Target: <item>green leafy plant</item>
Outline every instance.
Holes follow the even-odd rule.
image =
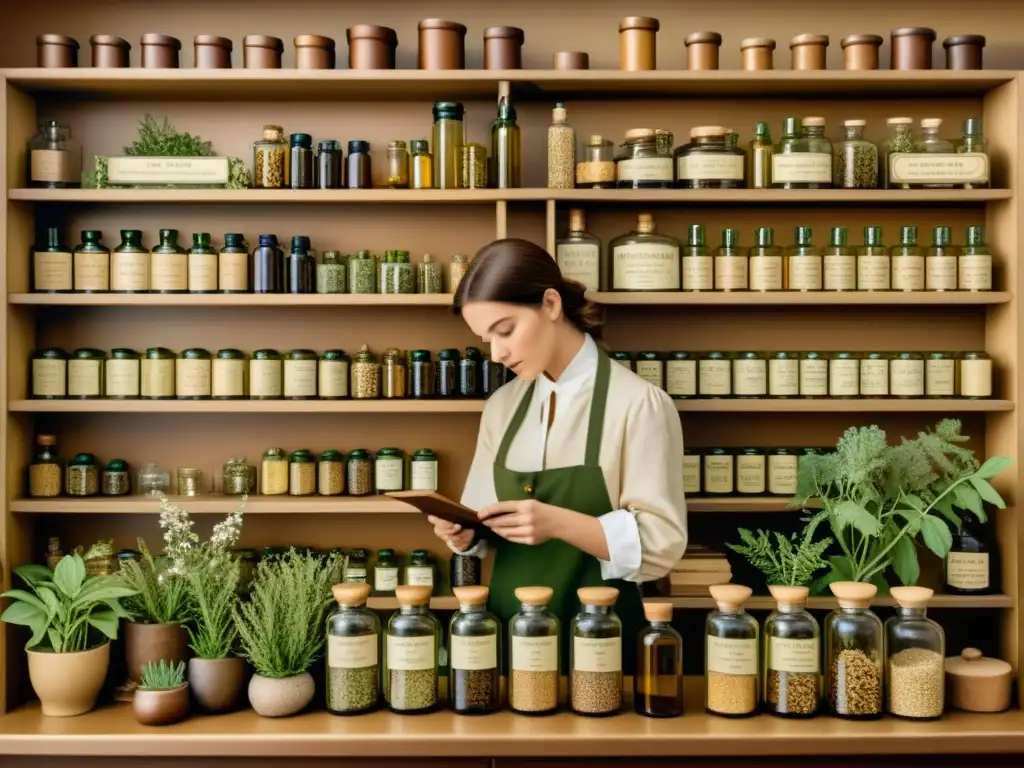
[[[794,534],[789,537],[774,531],[774,545],[771,532],[758,529],[756,536],[749,530],[740,527],[738,532],[743,544],[726,544],[729,548],[745,557],[755,567],[764,573],[768,586],[804,586],[810,584],[816,572],[829,567],[829,562],[823,559],[822,555],[832,543],[831,537],[814,542],[814,528],[809,527],[800,535]]]
[[[827,522],[842,553],[829,558],[831,570],[815,584],[816,592],[839,580],[870,582],[887,591],[884,573],[891,566],[902,584],[915,585],[920,573],[915,541],[920,541],[937,556],[944,559],[952,545],[951,525],[959,527],[961,520],[955,509],[967,509],[981,521],[987,520],[984,502],[1003,509],[1005,502],[988,481],[1009,467],[1012,462],[1008,457],[994,456],[979,466],[972,451],[960,445],[970,439],[962,434],[960,421],[947,419],[940,422],[933,431],[920,432],[914,440],[903,439],[899,445],[888,446],[885,432],[875,426],[848,429],[840,439],[833,454],[804,456],[799,465],[797,491],[792,503],[820,502],[823,509],[809,520],[809,527]]]
[[[176,666],[162,659],[157,662],[151,661],[144,665],[141,672],[140,689],[153,690],[162,690],[176,688],[184,684],[186,669],[186,662],[179,662]]]
[[[344,562],[344,557],[334,553],[325,557],[311,553],[299,553],[291,549],[278,558],[261,561],[255,570],[248,601],[236,604],[234,614],[244,654],[260,675],[270,678],[285,678],[305,673],[321,655],[325,641],[324,623],[332,601],[331,587],[339,581]]]
[[[135,594],[134,590],[118,582],[115,577],[105,576],[86,577],[85,562],[79,554],[73,554],[62,557],[53,571],[44,566],[32,564],[15,568],[14,572],[27,586],[29,590],[11,589],[1,595],[14,601],[0,617],[3,622],[29,627],[32,634],[25,647],[64,653],[80,652],[100,645],[108,639],[116,639],[120,618],[131,618],[119,601]]]
[[[188,619],[187,590],[186,583],[182,575],[173,571],[165,563],[155,559],[142,538],[137,540],[140,558],[121,561],[119,576],[122,582],[133,590],[134,596],[127,601],[126,605],[135,616],[137,622],[158,624],[181,623]]]

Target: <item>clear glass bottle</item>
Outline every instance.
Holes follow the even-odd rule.
[[[887,188],[909,189],[911,185],[894,183],[890,181],[892,163],[891,158],[892,154],[911,153],[916,151],[917,143],[913,131],[913,119],[909,117],[889,117],[887,121],[887,137],[883,145],[884,153],[884,165],[883,170]]]
[[[983,525],[972,513],[963,511],[961,515],[960,525],[954,529],[952,546],[944,561],[943,576],[944,592],[956,595],[984,595],[994,593],[996,585],[992,575],[998,573],[998,552],[994,545],[994,538],[988,534],[990,525]]]
[[[448,269],[447,292],[453,294],[456,292],[458,287],[469,268],[469,262],[468,257],[464,254],[453,254],[450,261]]]
[[[947,226],[938,226],[933,229],[932,245],[928,249],[925,258],[925,290],[941,292],[957,290],[958,270],[958,249],[952,245],[951,229]]]
[[[918,245],[917,226],[903,226],[900,231],[900,243],[890,250],[892,275],[892,291],[923,291],[925,287],[925,259],[923,251]]]
[[[570,705],[574,713],[592,716],[605,716],[617,713],[622,706],[622,624],[613,609],[620,590],[610,587],[586,587],[576,590],[581,607],[571,623],[570,635],[572,639],[570,659],[571,677],[569,683]]]
[[[420,586],[433,588],[435,584],[435,568],[429,554],[426,550],[418,549],[409,553],[405,569],[405,583],[412,586]]]
[[[739,245],[739,230],[734,228],[724,228],[722,234],[722,244],[715,253],[714,260],[714,290],[726,292],[745,291],[749,289],[748,268],[748,250]]]
[[[416,266],[416,292],[422,294],[440,294],[444,292],[443,267],[441,263],[435,260],[431,254],[425,253],[420,261]]]
[[[379,703],[380,689],[380,667],[379,650],[381,630],[380,621],[376,613],[365,606],[371,590],[369,584],[335,584],[332,589],[337,606],[327,619],[326,659],[327,663],[326,699],[328,712],[339,715],[356,714],[373,710]]]
[[[774,230],[769,227],[758,227],[755,231],[755,244],[750,251],[748,268],[750,290],[759,292],[778,291],[784,290],[785,283],[784,272],[784,260],[782,247],[774,245]]]
[[[491,127],[491,141],[490,170],[489,175],[492,187],[500,189],[517,188],[521,187],[521,141],[520,130],[516,122],[516,110],[505,95],[499,98],[497,116]]]
[[[500,705],[500,670],[502,625],[497,617],[487,609],[488,588],[484,586],[465,586],[452,589],[459,604],[459,610],[453,615],[449,625],[450,651],[450,696],[453,710],[459,714],[486,714],[496,711]]]
[[[987,141],[983,135],[981,118],[972,117],[964,120],[963,135],[956,147],[957,154],[974,153],[987,154]],[[981,183],[976,182],[963,184],[965,189],[987,188],[990,184],[986,182]]]
[[[767,188],[771,186],[771,174],[772,156],[774,150],[769,125],[764,122],[759,122],[755,129],[755,135],[749,144],[747,159],[747,183],[750,188]]]
[[[752,593],[750,588],[736,584],[721,584],[708,588],[718,607],[708,615],[705,626],[706,644],[705,670],[706,682],[705,710],[712,714],[731,717],[743,717],[755,714],[758,708],[758,622],[744,611],[743,605]]]
[[[73,138],[70,127],[55,120],[39,122],[37,135],[29,142],[27,179],[30,187],[58,189],[77,188],[81,186],[82,166],[82,153],[81,144]]]
[[[621,151],[616,157],[617,188],[672,188],[674,184],[674,162],[671,151],[671,140],[665,148],[665,142],[659,142],[656,131],[649,129],[629,129],[625,135],[625,142],[620,146]]]
[[[609,244],[610,257],[608,284],[612,291],[678,291],[682,288],[681,275],[680,243],[676,238],[656,233],[654,218],[650,213],[640,213],[636,229],[613,239]]]
[[[688,235],[687,244],[681,250],[682,291],[697,292],[714,290],[714,259],[706,242],[705,227],[699,223],[688,226]]]
[[[813,717],[819,709],[821,697],[820,659],[821,655],[821,641],[819,623],[806,609],[809,591],[807,587],[769,585],[769,589],[778,606],[765,620],[763,654],[764,662],[763,703],[769,713],[785,717],[796,718]]]
[[[569,228],[566,237],[557,240],[555,257],[563,278],[579,282],[589,291],[601,291],[601,242],[598,238],[586,231],[586,221],[585,212],[578,208],[571,208],[569,214]]]
[[[708,188],[745,188],[745,152],[732,144],[734,133],[724,126],[698,126],[690,129],[690,143],[679,146],[674,152],[676,177],[675,186],[679,188],[703,189]]]
[[[898,352],[893,354],[890,363],[890,393],[891,397],[908,398],[919,398],[924,396],[925,366],[923,354],[915,352]]]
[[[410,184],[409,177],[409,156],[406,141],[389,141],[387,152],[387,187],[393,189],[408,189]]]
[[[966,245],[962,248],[958,261],[958,280],[959,290],[968,291],[988,291],[993,289],[992,258],[991,251],[985,241],[984,226],[968,226],[966,233]]]
[[[786,118],[783,123],[783,131],[779,143],[775,146],[772,157],[772,186],[776,188],[791,189],[809,189],[832,188],[832,153],[831,144],[824,137],[824,121],[814,126],[815,132],[813,138],[804,133],[804,125],[800,118]],[[821,118],[809,118],[816,121]]]
[[[427,587],[406,585],[395,588],[399,608],[388,621],[384,645],[385,674],[384,679],[384,697],[392,711],[399,713],[421,713],[433,710],[439,702],[438,681],[438,652],[441,636],[441,624],[429,609],[431,589]]]
[[[558,710],[560,653],[560,629],[558,617],[547,607],[554,593],[550,587],[520,587],[515,589],[515,595],[521,604],[520,610],[511,620],[509,626],[510,643],[509,656],[510,673],[508,698],[509,706],[515,713],[539,715],[552,713]]]
[[[804,226],[797,226],[795,233],[795,244],[789,248],[786,255],[785,276],[787,290],[796,291],[820,291],[823,287],[821,250],[812,245],[812,228]]]
[[[563,103],[557,103],[552,112],[552,121],[547,130],[547,187],[558,189],[573,189],[575,185],[576,159],[576,132],[567,122],[567,111]]]
[[[683,692],[682,637],[671,625],[673,607],[670,602],[644,602],[644,613],[651,625],[640,630],[637,641],[637,661],[634,682],[634,708],[637,713],[651,718],[662,718],[677,717],[683,713]]]
[[[921,134],[914,151],[920,153],[953,153],[955,150],[952,142],[941,137],[939,133],[943,121],[939,118],[925,118],[920,121]],[[911,186],[927,189],[954,188],[954,184],[916,184]]]
[[[887,291],[891,289],[891,261],[888,248],[883,244],[883,228],[876,226],[864,227],[864,245],[857,250],[857,291]]]
[[[833,714],[846,719],[874,719],[882,716],[883,666],[883,624],[869,608],[878,588],[871,584],[856,582],[835,582],[829,585],[840,606],[828,615],[824,623],[826,673],[826,697]]]
[[[855,249],[848,245],[848,230],[844,227],[833,227],[830,231],[830,238],[829,245],[825,250],[823,256],[823,290],[828,291],[855,291],[857,286],[857,258]]]
[[[187,252],[178,244],[179,232],[174,229],[160,229],[159,234],[159,243],[152,248],[150,268],[151,291],[155,293],[170,294],[187,293],[189,273]]]
[[[867,121],[860,119],[844,120],[844,136],[842,141],[834,144],[833,171],[833,183],[836,188],[853,189],[874,189],[878,187],[878,149],[875,144],[863,138],[863,131]]]
[[[395,594],[395,590],[399,584],[399,564],[394,549],[387,548],[379,550],[373,568],[373,594],[379,596],[389,596]]]
[[[73,262],[73,285],[75,293],[107,293],[110,289],[110,250],[102,244],[102,232],[98,230],[83,230],[81,234],[82,242],[74,247],[72,256]]]
[[[283,128],[276,125],[263,125],[263,138],[252,143],[254,160],[253,171],[253,188],[278,189],[287,187],[290,181],[289,168],[289,145],[284,136]]]
[[[613,141],[596,134],[589,136],[585,144],[580,147],[576,169],[576,187],[586,189],[615,188],[617,184],[617,175]]]
[[[415,189],[431,189],[433,185],[433,157],[430,151],[428,142],[425,138],[411,141],[410,174],[410,188]]]
[[[891,587],[891,594],[898,604],[895,615],[885,621],[886,691],[886,708],[888,713],[900,717],[917,720],[939,719],[944,712],[945,664],[945,635],[941,626],[926,616],[927,605],[933,594],[933,589],[916,586]]]

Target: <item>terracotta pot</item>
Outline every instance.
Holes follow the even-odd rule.
[[[248,687],[249,702],[259,715],[267,717],[281,717],[296,714],[306,707],[314,697],[315,685],[313,677],[307,672],[300,675],[277,679],[264,677],[258,674],[253,676]]]
[[[245,660],[236,656],[222,659],[209,659],[193,658],[189,660],[188,679],[194,701],[204,711],[210,713],[220,713],[232,711],[239,708],[244,703],[245,681]]]
[[[159,726],[177,723],[189,712],[189,686],[187,682],[177,687],[168,689],[146,689],[140,688],[135,691],[133,699],[133,712],[138,722],[144,725]]]
[[[110,654],[109,642],[95,648],[77,653],[55,653],[51,651],[27,650],[30,682],[41,703],[42,713],[47,716],[62,717],[81,715],[93,709],[97,697],[104,683],[109,666]]]
[[[148,663],[164,660],[169,664],[175,664],[188,660],[188,638],[185,629],[176,623],[166,624],[151,624],[127,622],[124,629],[125,639],[125,651],[129,677],[134,682],[140,682],[143,667]]]

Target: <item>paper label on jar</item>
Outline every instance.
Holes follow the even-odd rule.
[[[106,394],[110,397],[138,397],[140,393],[140,360],[111,359],[106,362]]]
[[[557,635],[534,637],[524,637],[513,635],[511,641],[510,667],[514,670],[529,672],[558,672],[558,655],[559,651]]]
[[[736,458],[736,489],[739,493],[752,494],[764,494],[766,487],[765,455],[741,455]]]
[[[102,364],[100,360],[73,360],[68,362],[68,396],[98,396],[101,392],[101,372]]]
[[[851,254],[833,254],[824,256],[823,285],[825,291],[856,290],[857,262],[855,255]]]
[[[783,261],[781,256],[760,256],[749,259],[749,273],[750,291],[770,291],[783,290],[784,283],[782,267]]]
[[[964,397],[992,397],[992,361],[988,359],[981,359],[971,360],[960,360],[960,394]]]
[[[682,256],[682,284],[683,290],[705,290],[709,291],[714,289],[714,271],[713,256]]]
[[[761,359],[747,360],[742,359],[733,361],[733,392],[734,396],[764,397],[767,390],[767,361]]]
[[[659,388],[664,388],[664,365],[663,361],[657,360],[636,360],[636,374],[649,383]]]
[[[71,291],[73,287],[73,277],[72,254],[68,252],[58,252],[38,251],[33,253],[33,269],[34,287],[36,291]]]
[[[823,285],[822,278],[822,260],[820,256],[812,255],[790,256],[789,263],[789,289],[796,291],[812,291],[821,290]]]
[[[188,276],[187,257],[186,253],[164,252],[151,252],[151,289],[155,291],[186,291],[188,287]]]
[[[949,552],[946,559],[946,582],[949,586],[960,589],[988,589],[990,584],[989,553]]]
[[[891,184],[986,184],[989,180],[989,159],[987,153],[974,152],[956,153],[899,153],[888,154],[889,178]]]
[[[109,253],[93,253],[79,251],[73,255],[74,271],[74,290],[79,291],[109,291]]]
[[[695,396],[697,392],[697,360],[668,360],[665,365],[666,371],[666,390],[669,395],[680,396]]]
[[[734,484],[734,456],[705,455],[704,460],[704,492],[720,494],[733,492]]]
[[[248,274],[249,266],[248,253],[222,253],[218,257],[218,283],[221,291],[229,291],[244,292],[248,291]]]
[[[212,385],[211,381],[212,373],[211,360],[178,358],[176,365],[176,395],[187,397],[205,397],[211,394]]]
[[[680,276],[680,256],[678,247],[669,244],[647,243],[616,246],[612,253],[613,269],[613,285],[616,290],[675,291],[681,289]]]
[[[343,637],[328,635],[327,646],[327,663],[330,668],[359,669],[378,665],[378,636],[374,634],[350,637]]]
[[[791,183],[832,183],[832,154],[800,152],[787,154],[777,153],[772,155],[772,182],[776,184]]]
[[[349,391],[349,364],[344,361],[327,361],[321,360],[319,366],[319,393],[322,398],[341,398],[348,397]]]
[[[378,491],[399,491],[403,489],[403,478],[404,462],[401,458],[393,457],[375,459],[375,466],[376,486]]]
[[[859,385],[860,373],[858,360],[834,359],[830,361],[829,394],[834,397],[859,396]]]
[[[731,257],[717,256],[714,260],[715,271],[714,284],[716,290],[743,291],[748,289],[748,259],[744,257]]]
[[[374,569],[374,589],[378,592],[393,592],[399,584],[399,570],[397,567],[393,568],[376,566]]]
[[[791,638],[769,637],[769,668],[782,672],[800,674],[817,674],[819,670],[820,640],[811,638]]]
[[[111,291],[120,291],[143,292],[150,290],[150,256],[148,252],[120,252],[116,251],[111,254]]]
[[[865,359],[860,362],[860,395],[865,396],[889,396],[889,361],[885,359]]]
[[[152,359],[146,358],[141,361],[142,381],[142,397],[173,397],[175,393],[175,359]]]
[[[700,487],[701,457],[697,455],[684,455],[683,460],[683,472],[684,494],[696,494],[700,493]]]
[[[574,671],[600,673],[621,672],[622,666],[622,637],[604,638],[593,638],[573,637],[573,665]]]
[[[317,397],[317,360],[293,360],[289,359],[284,361],[284,397]]]
[[[891,360],[890,365],[890,392],[891,396],[920,397],[924,395],[924,360]]]
[[[828,396],[828,361],[819,359],[800,359],[799,364],[799,387],[801,396]]]
[[[924,256],[897,256],[892,259],[892,290],[917,291],[924,290],[925,285],[924,270]]]
[[[406,569],[406,580],[408,585],[413,586],[428,586],[433,587],[434,583],[434,573],[433,568],[426,566],[408,566]]]
[[[959,289],[964,290],[984,291],[992,289],[992,255],[984,254],[982,255],[960,255],[959,260]]]
[[[263,360],[251,359],[250,364],[250,392],[252,397],[280,397],[283,393],[283,385],[282,381],[283,373],[282,369],[283,363],[279,360]]]
[[[753,676],[757,674],[757,639],[741,639],[723,638],[707,635],[707,671],[730,675],[744,675]]]
[[[796,490],[798,470],[798,457],[794,455],[769,455],[767,459],[768,493],[775,495],[784,495],[789,496],[794,494]]]
[[[47,396],[62,397],[66,395],[67,379],[67,361],[63,360],[37,359],[32,361],[32,391],[34,396]]]
[[[955,375],[956,361],[952,359],[927,359],[925,363],[925,395],[935,397],[953,397],[955,392]]]
[[[344,570],[343,581],[346,583],[366,583],[367,577],[367,569],[364,567],[346,567]]]
[[[438,466],[437,461],[429,460],[410,461],[410,489],[424,491],[436,491],[438,486],[438,478],[437,480]]]
[[[891,264],[889,255],[860,255],[858,259],[857,274],[858,290],[889,290],[891,286]]]
[[[400,670],[405,671],[435,669],[436,660],[435,639],[433,635],[418,637],[407,637],[388,634],[386,639],[387,645],[387,669],[392,670]]]
[[[188,266],[188,288],[190,292],[210,292],[217,291],[218,265],[217,253],[190,253],[187,258]]]
[[[498,665],[497,652],[497,639],[496,635],[486,636],[462,636],[453,634],[450,638],[451,668],[463,670],[487,670],[496,669]]]
[[[245,375],[246,361],[242,359],[217,358],[212,361],[212,393],[214,397],[240,397],[245,395]]]
[[[638,182],[666,182],[670,184],[674,182],[674,167],[672,158],[651,157],[653,158],[646,158],[621,160],[617,162],[617,176],[619,181]]]
[[[72,145],[67,149],[63,150],[41,149],[31,149],[30,154],[30,177],[32,181],[50,183],[80,183],[82,164],[80,151],[76,145]]]
[[[564,278],[574,280],[583,284],[588,291],[598,291],[600,287],[600,250],[599,245],[588,243],[557,244],[556,251],[556,261]]]
[[[945,257],[926,257],[926,290],[935,291],[939,290],[950,291],[957,290],[957,259],[946,255]]]
[[[773,359],[768,361],[768,393],[772,396],[783,396],[794,397],[799,395],[799,361],[795,359]]]
[[[707,153],[695,153],[690,155],[676,157],[676,164],[677,178],[681,180],[715,180],[744,181],[744,156]]]
[[[731,392],[731,360],[712,360],[699,360],[699,394],[703,396],[729,396]]]

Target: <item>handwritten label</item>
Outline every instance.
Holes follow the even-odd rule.
[[[889,157],[889,184],[983,184],[989,182],[989,159],[986,153],[891,153]]]
[[[558,672],[558,636],[525,637],[512,635],[510,667],[514,670],[532,672]]]
[[[377,634],[361,636],[344,637],[329,635],[327,645],[327,656],[328,666],[332,668],[358,669],[374,666],[378,663],[378,647]]]

